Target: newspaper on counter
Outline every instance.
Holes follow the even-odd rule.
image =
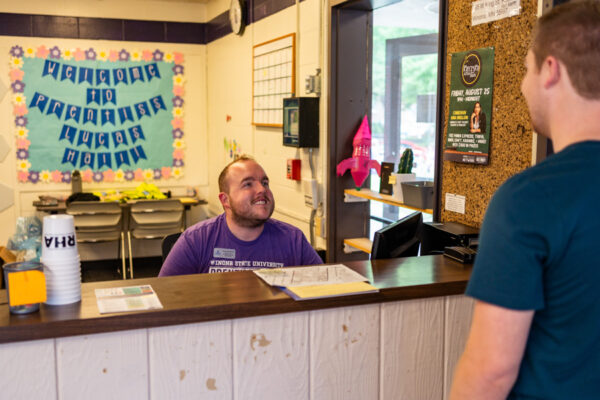
[[[304,267],[293,267],[270,269],[262,269],[254,270],[254,273],[271,286],[286,287],[305,286],[369,281],[368,279],[355,271],[342,264],[326,265]]]

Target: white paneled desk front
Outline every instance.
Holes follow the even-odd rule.
[[[471,269],[441,256],[426,256],[402,259],[350,262],[346,264],[370,279],[380,292],[376,293],[297,302],[278,289],[269,287],[250,271],[131,280],[126,285],[151,284],[163,304],[164,310],[134,313],[99,315],[93,289],[123,286],[123,282],[115,281],[82,284],[82,302],[65,306],[42,306],[40,312],[23,316],[9,315],[5,291],[0,291],[0,383],[3,398],[70,399],[379,399],[446,399],[454,365],[463,348],[471,318],[472,303],[463,294]]]

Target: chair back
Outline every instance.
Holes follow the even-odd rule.
[[[169,253],[176,242],[179,238],[181,234],[181,232],[176,232],[178,233],[171,234],[165,237],[162,242],[161,246],[162,254],[162,262],[164,263]]]
[[[80,202],[75,201],[68,204],[66,212],[74,217],[74,224],[78,242],[97,242],[117,240],[120,239],[122,230],[122,211],[120,205],[115,202],[85,201]]]
[[[131,204],[129,224],[129,230],[134,238],[141,239],[148,239],[161,238],[174,233],[182,232],[183,228],[183,222],[184,208],[180,201],[176,199],[168,199],[164,200],[140,200]]]

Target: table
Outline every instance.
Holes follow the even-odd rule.
[[[400,392],[404,398],[442,399],[448,389],[454,365],[462,351],[470,323],[472,302],[463,295],[472,268],[438,255],[400,259],[351,262],[345,264],[367,277],[381,292],[295,302],[279,289],[270,287],[249,271],[156,278],[82,284],[82,302],[72,305],[53,307],[42,305],[40,312],[24,316],[9,315],[7,304],[0,304],[0,359],[13,360],[0,375],[0,384],[6,391],[27,399],[33,393],[58,393],[58,397],[81,398],[92,392],[99,398],[194,398],[217,395],[221,398],[235,398],[243,393],[246,398],[304,398],[319,399],[342,398],[396,398]],[[165,309],[134,313],[99,315],[93,289],[141,284],[151,284]],[[25,384],[33,374],[38,385]],[[122,377],[127,377],[127,384],[121,384]]]

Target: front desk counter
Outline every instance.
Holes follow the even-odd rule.
[[[472,301],[463,295],[472,268],[440,256],[425,256],[401,259],[353,262],[344,263],[368,278],[381,292],[296,302],[278,289],[270,287],[251,272],[239,272],[87,283],[82,285],[82,302],[71,305],[53,307],[42,305],[40,312],[22,316],[9,314],[5,291],[0,291],[0,384],[5,398],[88,399],[92,398],[155,399],[217,398],[230,399],[446,399],[455,363],[463,349],[471,319]],[[93,289],[151,284],[165,309],[133,313],[99,315]]]

